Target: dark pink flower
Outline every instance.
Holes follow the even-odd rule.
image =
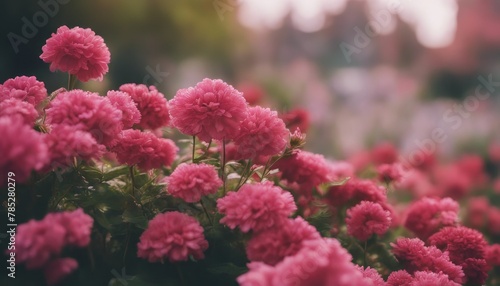
[[[294,109],[280,115],[280,118],[284,121],[286,126],[292,133],[298,130],[302,133],[307,133],[309,128],[310,122],[310,117],[309,112],[304,109]]]
[[[78,263],[75,259],[71,258],[58,258],[49,262],[44,268],[44,273],[45,279],[48,285],[55,285],[62,281],[66,277],[74,271],[74,270],[78,268]]]
[[[500,235],[500,209],[493,206],[492,206],[487,210],[488,220],[488,229],[492,234],[496,235]]]
[[[390,212],[383,209],[380,204],[367,201],[362,201],[362,202],[347,210],[346,224],[348,233],[358,239],[358,240],[365,241],[374,234],[382,235],[387,231],[391,224]]]
[[[490,209],[490,205],[487,197],[476,197],[468,199],[468,204],[466,220],[468,226],[477,229],[481,229],[485,226],[488,220],[488,210]]]
[[[19,117],[26,125],[33,126],[37,117],[38,117],[38,113],[33,105],[27,102],[22,101],[18,99],[12,98],[0,102],[0,117],[7,117],[5,116],[14,117]]]
[[[405,227],[412,231],[421,239],[425,240],[441,228],[447,226],[452,226],[458,224],[458,216],[459,206],[457,202],[450,198],[445,198],[441,199],[437,198],[423,198],[413,203],[409,208],[405,223]]]
[[[373,148],[371,152],[371,156],[372,160],[375,165],[390,164],[396,163],[398,161],[398,157],[399,155],[397,150],[392,143],[386,142],[379,144]]]
[[[247,104],[241,93],[226,83],[220,80],[205,79],[193,87],[178,90],[175,96],[170,102],[170,114],[172,118],[172,125],[185,134],[198,136],[202,140],[207,142],[213,139],[219,140],[236,138],[240,130],[240,125],[247,115]]]
[[[40,221],[31,220],[18,226],[16,232],[16,242],[15,246],[16,262],[25,264],[27,269],[38,269],[43,267],[52,259],[60,254],[64,246],[66,229],[56,221],[49,218],[45,218]]]
[[[34,76],[29,77],[25,76],[21,76],[12,78],[5,81],[3,85],[0,85],[0,102],[9,99],[13,98],[21,100],[27,102],[31,104],[35,107],[42,101],[47,97],[47,91],[43,82],[39,82]]]
[[[342,185],[338,186],[333,186],[329,188],[326,200],[331,206],[336,207],[347,205],[355,205],[362,201],[369,201],[381,204],[383,206],[385,206],[387,200],[386,189],[383,187],[370,180],[365,180],[354,178],[352,178]]]
[[[205,258],[203,253],[208,247],[208,243],[205,239],[203,233],[203,229],[197,220],[185,214],[175,211],[173,212],[161,213],[157,215],[149,222],[148,227],[142,234],[138,246],[138,257],[146,259],[150,262],[162,262],[167,258],[170,262],[187,261],[189,256],[193,256],[197,260]]]
[[[111,150],[117,154],[117,158],[120,164],[137,165],[141,170],[146,171],[151,169],[160,168],[164,166],[170,166],[173,162],[177,153],[178,149],[174,142],[169,139],[159,138],[153,134],[132,129],[121,131],[121,133],[116,143]]]
[[[490,267],[499,266],[500,266],[500,244],[493,244],[488,246],[487,246],[485,250],[485,258],[487,262]]]
[[[456,282],[452,281],[451,281],[447,275],[441,272],[440,273],[436,273],[428,271],[418,271],[414,273],[414,277],[412,281],[409,285],[412,286],[429,286],[433,285],[446,286],[459,286],[462,285]]]
[[[50,64],[50,69],[52,72],[59,70],[76,76],[81,82],[86,82],[92,79],[102,80],[104,74],[108,73],[108,65],[110,61],[110,53],[102,37],[98,36],[90,29],[85,29],[78,27],[70,29],[66,26],[62,26],[58,28],[57,33],[53,34],[42,48],[43,52],[40,57],[43,61]]]
[[[423,241],[417,238],[412,239],[408,238],[399,238],[395,243],[391,243],[392,251],[399,262],[409,274],[418,271],[431,271],[435,273],[439,273],[441,272],[448,275],[449,279],[458,283],[462,283],[464,278],[464,273],[461,267],[453,263],[450,259],[447,252],[443,252],[434,246],[426,247]]]
[[[26,125],[18,118],[0,117],[0,133],[2,137],[0,141],[0,182],[6,186],[7,174],[11,172],[15,173],[15,182],[25,182],[30,176],[32,171],[39,171],[45,166],[49,159],[48,149],[43,139],[43,135],[33,130],[30,126]]]
[[[130,96],[137,106],[141,116],[139,126],[145,129],[155,129],[169,125],[170,119],[168,103],[164,95],[157,90],[155,86],[149,86],[149,90],[146,85],[140,84],[125,84],[119,87],[120,91],[125,92]]]
[[[362,274],[366,283],[375,286],[384,286],[388,285],[386,283],[376,269],[369,267],[365,268],[361,266],[355,265],[355,266]]]
[[[296,217],[298,218],[285,220],[282,225],[269,229],[255,233],[249,241],[246,250],[247,256],[250,261],[260,261],[270,265],[275,265],[286,257],[288,256],[295,255],[302,247],[304,241],[318,239],[321,237],[317,230],[303,219],[300,217]]]
[[[242,232],[247,232],[251,230],[258,231],[277,226],[280,224],[297,209],[291,194],[270,183],[262,183],[258,184],[245,184],[236,192],[231,192],[224,197],[217,200],[217,207],[219,212],[225,216],[219,221],[234,230],[238,225]]]
[[[76,129],[91,133],[99,144],[112,145],[123,127],[121,122],[122,116],[122,112],[113,106],[109,101],[95,93],[88,92],[80,90],[71,90],[71,91],[59,93],[55,99],[51,102],[50,107],[46,110],[47,118],[47,123],[54,125],[66,125],[74,127]]]
[[[250,106],[251,105],[257,105],[262,98],[264,94],[264,92],[261,87],[253,83],[245,83],[237,85],[237,89],[242,92],[243,96]]]
[[[395,271],[391,272],[391,273],[387,279],[387,285],[390,286],[410,286],[413,279],[412,275],[407,272],[408,271],[402,270],[398,270],[400,271]]]
[[[173,196],[180,198],[189,203],[198,202],[201,198],[203,196],[216,193],[218,188],[222,186],[222,182],[218,176],[217,172],[212,165],[204,164],[195,164],[183,163],[178,166],[166,180],[167,186],[167,192]]]
[[[403,172],[402,166],[397,163],[393,163],[395,164],[382,164],[378,166],[377,165],[377,169],[378,177],[380,181],[389,183],[394,181],[398,181],[402,178]]]
[[[473,185],[473,179],[457,166],[455,164],[450,166],[444,166],[436,169],[434,176],[436,181],[436,189],[435,194],[442,197],[450,197],[456,200],[458,200],[466,195],[472,191]]]
[[[248,115],[241,123],[241,128],[238,136],[233,139],[240,159],[253,159],[259,156],[270,156],[275,155],[283,151],[285,148],[289,138],[289,132],[282,120],[278,117],[276,112],[269,109],[257,106],[248,108]]]
[[[135,103],[132,99],[130,95],[124,92],[118,91],[112,91],[107,91],[107,98],[112,104],[116,108],[122,111],[122,122],[124,129],[131,128],[134,124],[139,123],[141,119],[141,115]]]
[[[299,286],[322,285],[335,285],[340,286],[363,285],[367,284],[362,274],[351,261],[352,257],[340,244],[336,239],[330,238],[325,239],[311,240],[304,241],[303,247],[294,255],[285,257],[283,260],[274,266],[270,266],[259,262],[253,262],[248,265],[250,270],[236,279],[241,286]]]
[[[97,144],[96,140],[90,133],[76,129],[74,127],[66,125],[55,125],[52,129],[45,137],[45,141],[49,150],[51,166],[49,167],[60,167],[64,168],[73,164],[75,157],[79,160],[88,161],[92,159],[97,159],[103,156],[105,149],[104,145]]]
[[[93,218],[83,212],[84,211],[80,208],[73,211],[69,211],[54,213],[49,213],[44,219],[55,222],[63,226],[66,231],[64,243],[67,245],[71,245],[79,247],[83,247],[87,246],[90,242],[91,238],[91,234],[93,223]]]

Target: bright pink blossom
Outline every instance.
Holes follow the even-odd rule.
[[[66,277],[78,268],[78,263],[75,259],[71,258],[58,258],[49,262],[44,268],[44,273],[45,279],[48,285],[55,285],[62,281]]]
[[[362,202],[347,210],[346,224],[348,233],[358,239],[358,240],[365,241],[374,234],[382,235],[387,231],[391,224],[390,212],[383,209],[380,204],[367,201],[362,201]]]
[[[0,85],[0,102],[8,99],[13,98],[21,100],[29,103],[35,107],[42,101],[47,97],[47,91],[43,82],[37,81],[36,77],[19,76],[19,77],[12,78],[5,81],[3,85]]]
[[[120,91],[116,91],[112,90],[107,92],[106,98],[111,102],[114,107],[122,111],[122,122],[124,129],[131,128],[134,124],[139,123],[141,119],[141,115],[135,103],[132,99],[130,95],[124,92]]]
[[[160,168],[163,166],[170,166],[173,162],[177,153],[178,148],[172,140],[158,137],[151,133],[141,131],[132,129],[122,131],[115,145],[111,150],[117,154],[117,159],[121,164],[136,165],[142,170],[146,171],[151,169]]]
[[[295,255],[302,247],[304,241],[318,239],[321,237],[317,230],[303,219],[300,217],[296,217],[298,218],[285,220],[280,226],[255,233],[249,241],[246,250],[247,255],[250,261],[260,261],[270,265],[275,265],[286,257],[288,256]]]
[[[275,155],[283,151],[288,141],[289,133],[288,129],[286,129],[284,122],[278,117],[276,112],[269,109],[258,106],[248,108],[248,115],[241,123],[241,127],[239,135],[234,140],[240,159],[253,159],[259,156],[270,156]]]
[[[167,184],[167,192],[172,196],[180,198],[189,203],[198,202],[201,198],[203,196],[216,193],[218,188],[222,186],[222,182],[218,176],[217,172],[212,165],[204,164],[195,164],[183,163],[178,166],[166,180]]]
[[[43,61],[50,64],[50,69],[52,72],[59,70],[76,76],[81,82],[86,82],[92,79],[102,80],[104,74],[108,73],[108,65],[110,61],[110,53],[102,37],[98,36],[90,29],[85,29],[77,27],[70,29],[66,26],[62,26],[58,28],[57,33],[53,34],[42,48],[43,52],[40,57]]]
[[[204,79],[194,87],[178,90],[175,96],[170,102],[170,114],[172,118],[172,125],[185,134],[198,136],[202,140],[207,142],[213,139],[219,140],[236,138],[240,130],[240,125],[247,115],[247,104],[241,93],[226,83],[221,80]]]
[[[26,125],[33,126],[37,117],[38,117],[38,113],[33,105],[27,102],[22,101],[18,99],[12,98],[0,102],[0,117],[7,117],[5,116],[14,117],[19,117]]]
[[[242,232],[247,232],[251,230],[258,231],[278,226],[280,224],[297,209],[291,194],[270,183],[261,183],[259,184],[245,184],[236,192],[231,192],[224,197],[217,200],[217,206],[219,213],[226,215],[219,221],[233,229],[238,226]]]
[[[407,217],[405,223],[405,227],[412,231],[421,239],[425,240],[441,228],[447,226],[452,226],[458,223],[458,216],[459,206],[457,202],[450,198],[445,198],[441,199],[437,198],[423,198],[413,203],[409,206]]]
[[[386,286],[387,284],[383,279],[376,269],[369,267],[365,268],[361,266],[355,265],[355,266],[362,274],[366,282],[366,284],[369,284],[375,286]]]
[[[63,226],[66,231],[64,240],[65,245],[71,245],[79,247],[85,247],[90,243],[91,237],[92,226],[94,221],[92,217],[84,213],[82,209],[80,208],[73,211],[69,211],[54,213],[49,213],[44,219],[55,222]]]
[[[49,167],[65,167],[70,166],[74,163],[74,158],[85,161],[101,158],[105,151],[104,145],[97,144],[96,139],[89,133],[84,131],[78,130],[71,126],[65,125],[55,125],[52,129],[45,137],[45,141],[49,150],[51,166]]]
[[[0,182],[6,186],[7,176],[9,172],[15,173],[15,182],[25,182],[30,176],[32,171],[38,171],[42,169],[49,160],[49,156],[47,147],[43,139],[43,135],[35,131],[29,126],[25,125],[19,118],[0,117],[0,133],[2,137],[0,141]]]
[[[71,91],[59,93],[55,99],[51,102],[50,107],[46,110],[47,118],[47,123],[54,125],[66,125],[74,127],[76,129],[91,133],[99,144],[112,145],[123,126],[121,122],[122,116],[122,112],[113,106],[109,101],[95,93],[78,90],[71,90]]]
[[[149,89],[146,85],[140,84],[125,84],[119,87],[120,91],[125,92],[130,96],[137,106],[141,116],[139,126],[145,129],[155,129],[169,125],[170,119],[168,103],[164,95],[157,90],[155,86],[149,86]]]
[[[413,279],[412,275],[407,272],[408,271],[402,270],[398,270],[400,271],[392,271],[387,279],[387,285],[390,286],[410,286]]]
[[[410,286],[429,286],[433,285],[446,286],[458,286],[462,285],[456,282],[452,281],[451,281],[447,275],[443,273],[436,273],[428,271],[418,271],[414,273],[414,277],[412,281],[409,285]]]
[[[378,186],[373,180],[365,180],[354,178],[348,180],[345,184],[338,186],[333,186],[329,188],[326,200],[332,206],[337,207],[347,205],[355,205],[362,201],[369,201],[378,203],[384,206],[387,200],[386,190],[383,186]]]
[[[417,238],[409,239],[411,238],[399,238],[395,243],[391,243],[392,251],[399,262],[409,274],[418,271],[431,271],[437,273],[441,272],[448,275],[449,279],[458,283],[462,283],[464,278],[464,273],[461,267],[453,263],[450,259],[447,252],[443,252],[434,246],[426,247],[423,241]]]
[[[250,271],[238,277],[237,280],[241,286],[299,286],[322,285],[335,285],[340,286],[363,285],[367,284],[362,274],[351,261],[352,257],[340,244],[336,239],[330,238],[325,239],[311,240],[304,241],[304,246],[294,255],[285,257],[283,260],[274,266],[270,266],[260,262],[251,262],[248,266]]]
[[[204,251],[208,248],[208,244],[203,234],[203,229],[197,220],[185,214],[175,211],[173,212],[161,213],[157,215],[149,222],[148,227],[141,235],[137,253],[138,257],[146,259],[150,262],[163,262],[166,258],[171,262],[184,261],[188,260],[189,255],[198,260],[204,258]]]

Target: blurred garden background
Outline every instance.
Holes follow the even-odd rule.
[[[126,83],[142,83],[154,85],[171,100],[177,89],[191,86],[205,78],[220,78],[236,87],[262,105],[272,107],[284,114],[293,110],[307,131],[307,149],[335,159],[346,159],[384,142],[390,142],[409,158],[419,150],[437,150],[443,158],[471,152],[487,157],[500,143],[500,2],[495,0],[419,0],[274,0],[176,0],[118,1],[41,0],[37,1],[11,1],[3,4],[0,29],[2,37],[0,45],[0,81],[20,75],[35,75],[51,92],[66,84],[66,74],[53,74],[39,57],[46,40],[61,26],[90,28],[103,37],[111,53],[110,71],[102,82],[91,81],[79,87],[93,91],[104,92]],[[308,112],[301,117],[297,109]]]

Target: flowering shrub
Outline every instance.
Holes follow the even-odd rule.
[[[53,285],[391,285],[476,285],[500,283],[500,209],[494,205],[499,201],[498,152],[492,146],[490,159],[469,155],[454,161],[442,163],[431,153],[414,166],[402,161],[397,147],[387,142],[340,162],[304,150],[305,134],[310,125],[308,113],[299,109],[284,114],[256,105],[263,94],[254,88],[246,95],[219,79],[204,79],[194,86],[181,89],[169,100],[153,86],[128,83],[103,95],[76,89],[77,81],[101,80],[108,70],[110,55],[103,39],[90,30],[63,26],[43,45],[41,58],[50,65],[50,69],[69,73],[68,86],[48,94],[43,83],[31,75],[6,80],[0,87],[0,177],[2,187],[2,211],[17,228],[7,230],[16,237],[5,246],[4,255],[15,260],[6,268],[24,285],[44,284]],[[181,136],[188,140],[173,140]]]

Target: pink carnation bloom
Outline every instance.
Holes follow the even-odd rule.
[[[240,159],[253,159],[259,156],[270,156],[278,154],[284,150],[288,141],[289,134],[290,134],[283,121],[278,117],[276,112],[269,109],[258,106],[248,108],[248,114],[241,124],[240,133],[234,140]]]
[[[391,272],[391,273],[387,279],[387,285],[390,286],[410,286],[413,279],[412,275],[407,272],[408,271],[402,270],[398,270],[400,271],[395,271]]]
[[[79,130],[67,125],[55,125],[52,129],[45,137],[45,141],[48,147],[50,156],[51,167],[60,167],[64,168],[73,164],[75,158],[85,161],[102,157],[105,151],[105,147],[97,143],[94,137],[90,133]]]
[[[122,122],[124,129],[131,128],[134,124],[139,123],[141,119],[141,115],[135,103],[132,99],[127,93],[119,91],[115,91],[111,90],[113,91],[108,91],[106,97],[111,103],[117,109],[122,111]]]
[[[276,163],[272,168],[278,168],[281,172],[281,177],[291,183],[297,183],[300,187],[300,192],[304,195],[309,197],[312,193],[312,188],[316,187],[322,183],[330,182],[330,169],[325,159],[322,155],[300,150],[299,152],[288,157],[283,158]]]
[[[55,285],[62,281],[66,277],[78,268],[78,263],[75,259],[71,258],[58,258],[49,262],[44,268],[44,273],[45,279],[48,285]]]
[[[275,265],[286,257],[288,256],[295,255],[302,247],[304,241],[309,240],[320,239],[321,237],[317,230],[303,219],[300,217],[296,217],[298,218],[285,220],[280,226],[255,233],[249,241],[246,250],[247,256],[250,261],[260,261],[270,265]]]
[[[485,250],[485,258],[487,262],[490,267],[499,266],[500,266],[500,244],[493,244],[488,246],[487,246]]]
[[[240,125],[247,115],[247,104],[242,94],[231,86],[221,80],[204,79],[194,87],[178,90],[175,96],[170,102],[170,114],[172,118],[172,125],[185,134],[198,136],[202,140],[207,142],[213,139],[219,140],[236,138],[240,130]]]
[[[447,226],[452,226],[458,223],[458,216],[459,206],[457,202],[450,198],[445,198],[441,199],[437,198],[423,198],[413,203],[409,208],[405,223],[405,227],[412,231],[421,239],[425,240],[441,228]]]
[[[130,96],[137,106],[141,116],[139,126],[145,129],[155,129],[166,126],[170,123],[170,119],[168,103],[164,95],[161,93],[153,86],[148,87],[142,84],[125,84],[119,87],[120,91],[125,92]]]
[[[456,200],[458,200],[466,195],[471,192],[473,185],[473,179],[457,166],[453,165],[451,166],[446,166],[436,169],[435,173],[436,183],[437,188],[436,189],[435,194],[441,197],[450,197]]]
[[[141,170],[145,171],[166,166],[170,166],[173,162],[178,151],[178,148],[173,141],[169,139],[159,138],[153,134],[132,129],[122,131],[115,145],[111,150],[116,153],[119,164],[137,165]]]
[[[486,281],[487,273],[489,269],[485,259],[485,251],[488,244],[481,233],[475,230],[461,226],[457,227],[445,227],[427,239],[430,244],[435,246],[443,251],[447,251],[452,262],[461,266],[465,274],[467,283],[474,285],[482,285]]]
[[[468,204],[466,220],[468,226],[477,229],[481,229],[485,226],[488,219],[488,211],[490,207],[489,201],[487,197],[476,197],[468,199]]]
[[[448,275],[449,279],[458,283],[462,283],[464,278],[464,273],[461,267],[453,263],[450,259],[447,252],[443,252],[434,246],[426,247],[423,241],[417,238],[409,239],[411,238],[399,238],[395,243],[391,243],[392,251],[399,262],[403,265],[404,269],[410,273],[413,273],[417,271],[431,271],[437,273],[441,272]]]
[[[286,126],[292,133],[296,131],[300,131],[302,133],[307,133],[309,129],[310,123],[310,115],[308,111],[304,109],[294,109],[282,114],[280,114],[280,118],[285,122]]]
[[[338,207],[343,206],[347,204],[354,205],[362,201],[369,201],[378,203],[384,206],[387,200],[386,189],[383,187],[378,185],[374,182],[370,180],[365,180],[354,178],[352,178],[342,185],[338,186],[333,186],[329,188],[328,193],[326,199],[329,204],[334,207]]]
[[[208,243],[205,239],[203,233],[203,229],[196,219],[185,214],[175,211],[173,212],[161,213],[157,215],[149,222],[148,227],[142,234],[138,246],[138,257],[146,259],[150,262],[163,262],[166,257],[170,262],[187,261],[189,256],[193,256],[197,260],[205,258],[203,253],[208,247]]]
[[[304,241],[304,246],[295,255],[285,257],[283,260],[273,267],[260,262],[253,262],[248,265],[250,271],[238,277],[237,280],[241,286],[295,286],[328,285],[346,286],[357,285],[367,285],[366,281],[361,273],[351,261],[352,257],[340,244],[336,239],[331,238],[312,240]]]
[[[0,85],[0,102],[8,99],[13,98],[21,100],[29,103],[35,107],[42,101],[47,97],[47,91],[43,82],[37,81],[36,77],[19,76],[12,79],[12,78],[5,81],[3,85]]]
[[[280,224],[297,209],[291,194],[270,183],[262,183],[258,184],[245,184],[236,192],[231,192],[226,196],[217,200],[218,212],[226,216],[219,221],[233,229],[238,226],[242,232],[247,232],[251,230],[258,231],[277,226]]]
[[[53,258],[60,254],[64,246],[66,229],[52,218],[47,218],[47,217],[40,221],[31,220],[17,227],[15,251],[16,255],[16,262],[25,264],[27,269],[38,269],[44,266]]]
[[[49,213],[45,219],[50,220],[56,222],[65,228],[66,232],[65,237],[65,245],[73,245],[79,247],[83,247],[87,246],[90,242],[91,238],[91,234],[93,223],[93,218],[83,212],[84,211],[80,208],[73,211],[69,211],[54,213]]]
[[[104,74],[108,73],[108,65],[110,61],[110,53],[102,37],[98,36],[90,29],[85,29],[78,27],[70,29],[66,26],[62,26],[58,28],[57,33],[53,34],[42,48],[43,52],[40,57],[43,61],[50,64],[50,69],[52,72],[59,70],[76,76],[81,82],[86,82],[92,79],[102,80]]]
[[[51,102],[49,107],[46,111],[47,117],[47,123],[54,125],[67,125],[79,130],[90,132],[99,144],[112,145],[123,127],[121,122],[122,116],[122,112],[113,106],[109,101],[95,93],[78,90],[71,90],[71,91],[59,93],[55,99]]]
[[[387,284],[383,279],[376,269],[375,269],[368,267],[365,268],[361,266],[355,265],[355,266],[362,274],[366,283],[364,284],[368,285],[379,286],[386,286]]]
[[[355,174],[355,170],[353,165],[346,161],[338,161],[330,162],[331,161],[327,162],[329,167],[331,176],[333,180],[341,180],[349,177],[353,177]]]
[[[398,157],[399,155],[397,150],[393,144],[388,142],[384,142],[374,147],[371,152],[371,157],[373,162],[377,165],[388,164],[392,164],[397,162],[398,161]]]
[[[383,209],[380,204],[367,201],[362,201],[362,202],[347,210],[346,224],[348,233],[358,239],[358,240],[365,241],[374,234],[382,235],[387,231],[391,224],[390,212]]]
[[[0,102],[0,117],[4,117],[8,116],[13,117],[19,117],[26,125],[33,126],[37,117],[38,117],[38,113],[33,105],[27,102],[22,101],[18,99],[12,98]]]
[[[377,169],[378,177],[380,181],[389,183],[391,182],[398,181],[402,178],[403,174],[403,170],[401,165],[397,163],[393,164],[383,164],[378,166]]]
[[[32,171],[39,171],[45,166],[49,158],[47,147],[43,140],[43,135],[35,131],[29,126],[25,125],[19,118],[0,117],[0,133],[2,137],[0,141],[0,181],[2,184],[7,181],[7,176],[9,172],[14,172],[16,182],[25,182],[30,176]]]
[[[187,202],[191,203],[200,201],[201,197],[207,195],[217,193],[218,188],[222,186],[222,182],[218,176],[217,172],[212,165],[204,164],[195,164],[183,163],[178,166],[166,180],[167,184],[167,192],[173,196],[182,199]]]
[[[492,206],[487,210],[488,220],[488,229],[492,235],[500,235],[500,209],[493,206]]]
[[[418,271],[414,273],[414,277],[412,281],[409,285],[410,286],[429,286],[433,285],[446,286],[458,286],[462,285],[458,283],[450,280],[446,274],[439,272],[441,273],[436,273],[428,271]]]

